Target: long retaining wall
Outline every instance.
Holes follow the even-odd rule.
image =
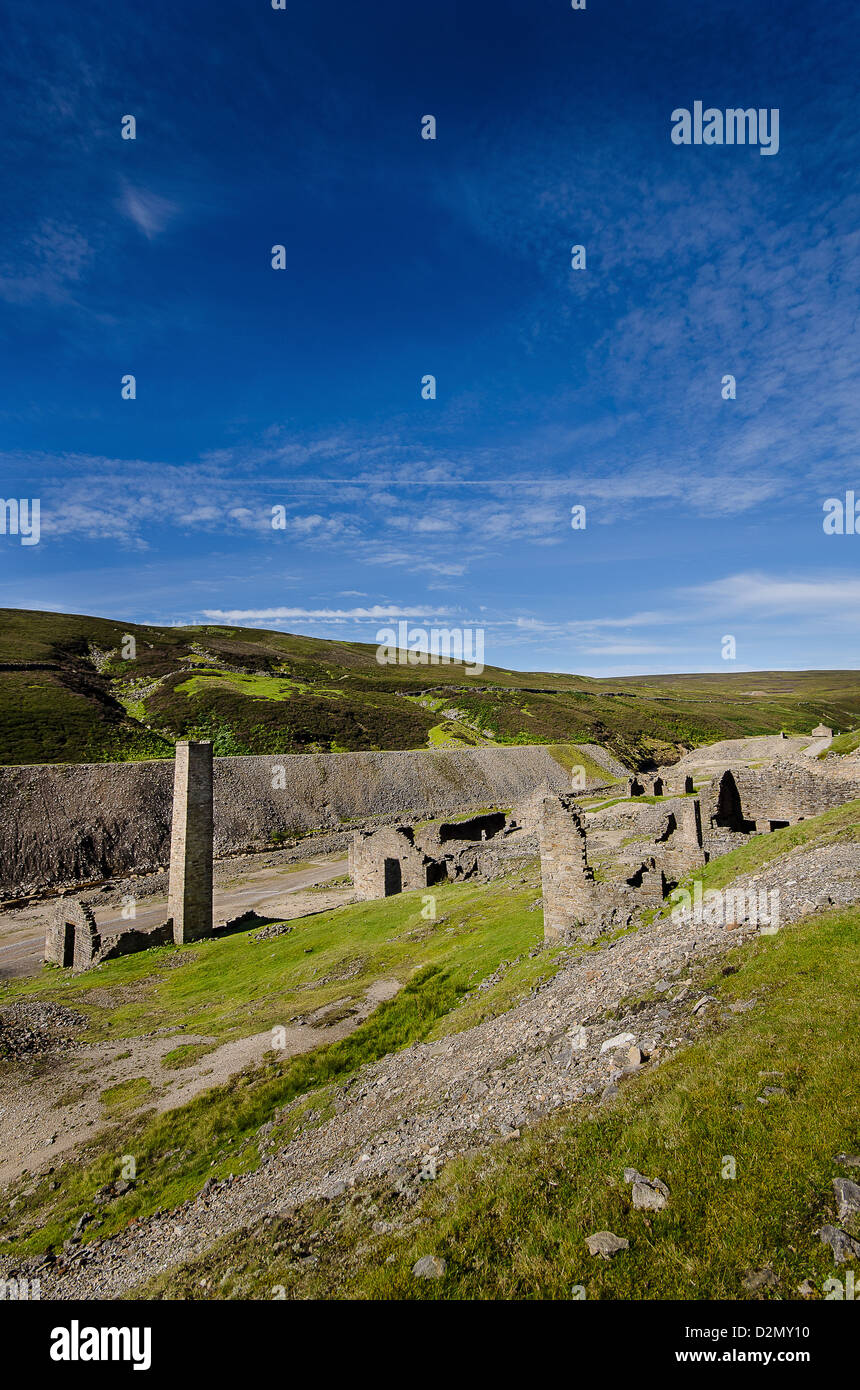
[[[542,787],[558,793],[569,789],[569,776],[543,746],[221,758],[215,760],[214,785],[215,855],[267,848],[313,831],[343,829],[377,815],[434,816],[492,806],[514,806]],[[18,896],[45,889],[163,867],[169,859],[173,772],[172,760],[121,764],[0,766],[0,896]]]

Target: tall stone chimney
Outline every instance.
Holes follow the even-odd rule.
[[[182,741],[176,744],[169,884],[169,914],[172,919],[174,943],[180,944],[210,935],[213,927],[213,764],[211,743]]]

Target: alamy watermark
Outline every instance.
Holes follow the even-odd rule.
[[[0,1280],[0,1301],[39,1301],[41,1297],[41,1284],[39,1279],[30,1280],[24,1279],[10,1279],[8,1280]]]
[[[16,499],[0,499],[0,535],[20,536],[21,544],[29,546],[38,544],[40,539],[40,499]]]
[[[485,631],[481,628],[413,628],[405,621],[399,621],[397,628],[389,627],[378,630],[376,636],[377,647],[376,660],[381,665],[435,665],[452,662],[464,664],[467,675],[480,675],[484,669],[484,647]]]
[[[696,100],[692,109],[676,108],[671,115],[672,126],[671,139],[675,145],[759,145],[760,155],[776,155],[779,150],[779,123],[780,113],[778,108],[729,108],[724,111],[716,108],[705,108],[702,101]]]
[[[844,501],[840,498],[827,498],[822,505],[825,515],[822,526],[824,533],[830,535],[851,535],[860,534],[860,499],[855,499],[855,490],[847,490]]]
[[[688,916],[691,923],[718,926],[728,926],[743,923],[761,927],[763,934],[776,934],[780,925],[779,890],[758,890],[752,887],[721,890],[712,889],[704,890],[702,880],[695,879],[692,892],[679,886],[670,893],[669,900],[673,905],[671,913],[672,922],[678,924]]]

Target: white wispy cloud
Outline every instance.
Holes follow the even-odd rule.
[[[762,615],[815,615],[828,619],[837,613],[842,621],[846,615],[860,619],[860,578],[850,575],[807,578],[786,578],[755,572],[737,574],[679,591],[684,595],[701,600],[726,612]]]
[[[131,220],[146,237],[151,240],[163,231],[179,210],[174,202],[150,191],[125,182],[122,187],[118,205],[122,213]]]
[[[375,605],[367,608],[338,609],[332,608],[309,609],[298,607],[279,607],[223,610],[219,609],[204,609],[204,616],[216,621],[234,622],[251,621],[280,621],[298,619],[318,621],[323,620],[340,620],[371,621],[404,618],[426,618],[431,609],[426,606],[417,608],[401,605]],[[445,616],[449,610],[435,609],[436,616]]]

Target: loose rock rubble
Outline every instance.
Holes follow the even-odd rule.
[[[264,1159],[257,1172],[216,1184],[171,1214],[161,1213],[103,1241],[84,1245],[42,1278],[43,1298],[113,1298],[181,1262],[201,1254],[217,1237],[287,1211],[312,1198],[335,1197],[366,1179],[387,1177],[399,1191],[414,1192],[429,1172],[429,1156],[436,1172],[450,1157],[502,1140],[514,1141],[520,1129],[561,1106],[596,1102],[644,1066],[656,1065],[704,1028],[715,1005],[692,994],[691,968],[758,934],[753,924],[692,922],[680,914],[658,919],[596,950],[568,954],[557,974],[509,1012],[463,1032],[413,1046],[362,1069],[336,1093],[331,1117],[311,1128],[300,1129],[288,1146]],[[780,886],[782,924],[835,903],[860,900],[860,845],[841,844],[797,852],[745,883]],[[664,1183],[631,1171],[634,1190],[642,1188],[641,1205],[653,1211],[670,1198]],[[828,1226],[822,1232],[839,1260],[860,1252],[860,1242]],[[729,1006],[736,1011],[756,1007],[751,998]],[[591,1242],[612,1235],[602,1231]]]
[[[75,1010],[61,1005],[21,1000],[0,1009],[0,1059],[17,1060],[29,1056],[42,1055],[76,1047],[76,1039],[71,1031],[87,1023],[87,1017]]]
[[[619,1252],[629,1248],[629,1241],[625,1238],[621,1238],[608,1231],[600,1231],[586,1238],[586,1242],[589,1252],[592,1256],[599,1256],[607,1260]]]

